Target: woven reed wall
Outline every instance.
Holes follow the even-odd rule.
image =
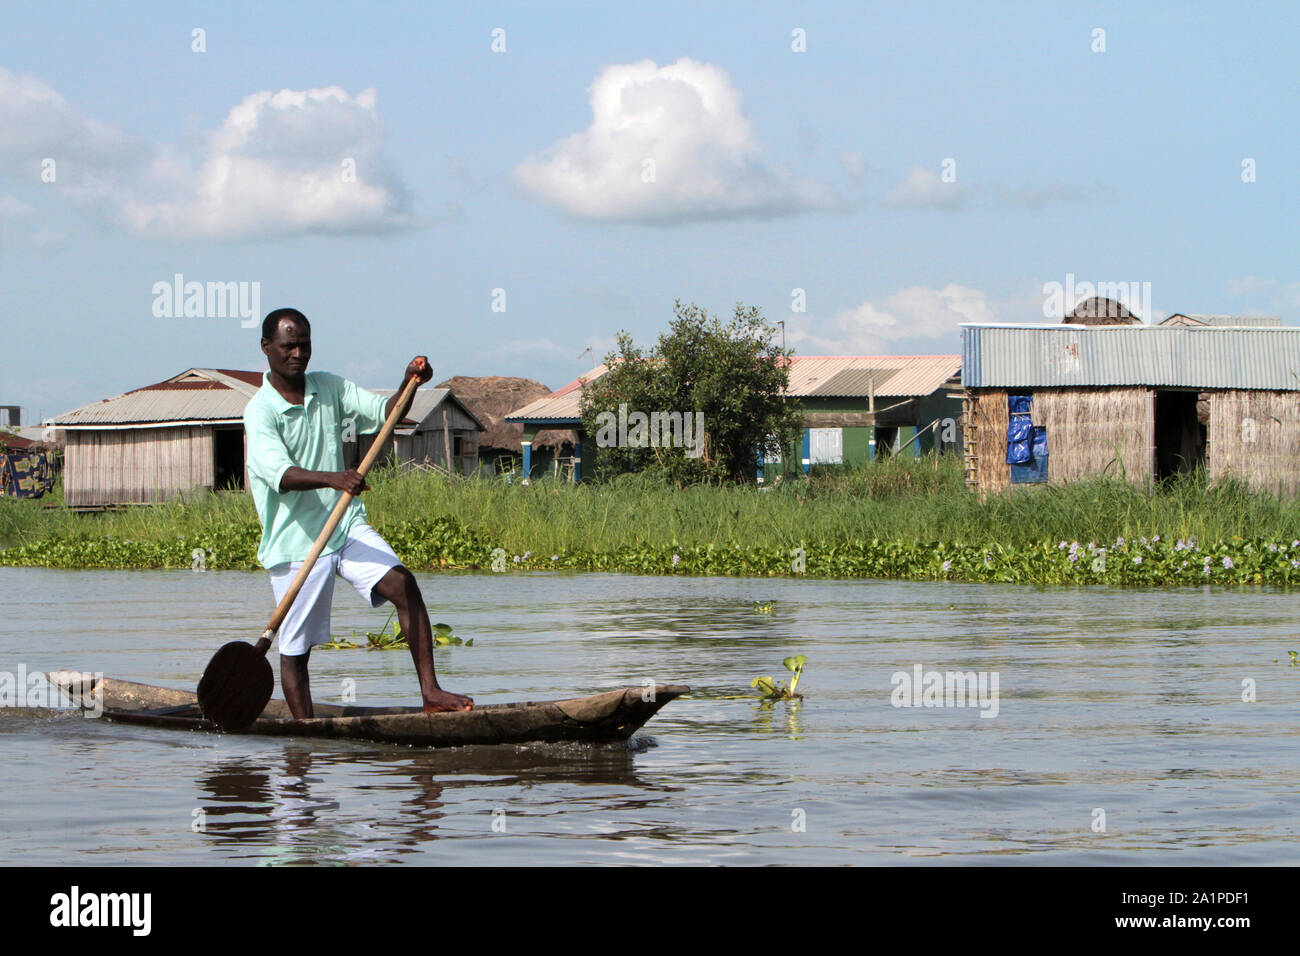
[[[1209,437],[1208,468],[1211,478],[1234,476],[1246,482],[1252,489],[1293,496],[1300,485],[1300,392],[1216,391],[1209,393]]]
[[[1154,474],[1154,393],[1144,388],[1111,388],[1103,389],[1027,389],[1033,396],[1032,423],[1047,427],[1049,482],[1068,481],[1100,473],[1125,474],[1130,481],[1146,481]],[[974,471],[980,492],[998,492],[1010,486],[1010,466],[1006,464],[1006,431],[1009,418],[1007,389],[971,390],[966,439],[975,452]]]
[[[137,429],[108,429],[100,431],[67,430],[64,478],[66,500],[69,505],[88,506],[159,501],[199,486],[212,487],[215,477],[213,429],[209,427],[172,427]]]

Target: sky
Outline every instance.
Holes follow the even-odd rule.
[[[677,299],[727,318],[738,303],[759,307],[799,354],[948,354],[960,351],[960,322],[1050,322],[1051,284],[1122,283],[1148,321],[1176,312],[1278,315],[1300,325],[1297,211],[1300,6],[1296,3],[591,3],[440,3],[5,4],[0,22],[0,405],[22,404],[24,425],[198,367],[264,369],[259,319],[274,307],[295,306],[312,319],[315,369],[334,371],[369,387],[396,387],[411,356],[428,354],[437,381],[456,375],[522,375],[556,389],[599,363],[624,328],[645,345],[667,329]]]

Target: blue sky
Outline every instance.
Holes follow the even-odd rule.
[[[622,327],[648,342],[666,327],[678,297],[725,315],[740,301],[782,321],[800,354],[932,354],[958,351],[960,321],[1042,321],[1045,282],[1150,282],[1152,316],[1180,311],[1278,315],[1300,323],[1300,271],[1296,268],[1297,134],[1296,4],[515,4],[432,7],[422,4],[40,4],[7,8],[0,40],[0,274],[5,355],[0,404],[22,404],[28,422],[198,366],[264,368],[257,333],[234,318],[156,316],[154,285],[181,273],[187,281],[259,283],[261,311],[293,304],[313,319],[316,369],[331,369],[372,387],[393,387],[411,354],[428,353],[437,375],[523,375],[556,389],[596,363]]]

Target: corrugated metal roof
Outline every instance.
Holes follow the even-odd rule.
[[[240,422],[246,405],[263,383],[264,372],[194,368],[165,380],[69,412],[54,419],[55,425],[79,428],[112,427],[136,427],[227,422]],[[399,433],[410,433],[451,394],[449,389],[419,389],[413,399],[411,411],[398,428]],[[452,399],[472,421],[479,422],[452,394]],[[367,389],[388,398],[394,389]]]
[[[400,434],[409,434],[415,430],[418,424],[425,422],[449,396],[451,400],[461,411],[482,430],[484,426],[448,388],[435,388],[431,389],[419,388],[416,392],[406,416],[395,430]],[[370,388],[366,390],[385,397],[392,397],[396,389]],[[440,420],[434,423],[441,427]]]
[[[254,387],[224,372],[198,368],[188,370],[170,379],[70,411],[54,418],[53,423],[59,427],[88,428],[108,426],[155,426],[184,423],[233,422],[241,420],[246,403],[256,391]]]
[[[519,409],[505,416],[505,422],[523,421],[577,422],[580,418],[581,387],[584,381],[590,382],[604,375],[609,370],[605,364],[601,364],[589,372],[551,393],[523,406]]]
[[[874,382],[876,396],[881,398],[926,396],[935,392],[960,371],[961,357],[957,355],[932,356],[795,356],[791,360],[789,394],[795,397],[867,397],[869,382]],[[580,417],[581,381],[594,381],[608,370],[602,365],[555,392],[538,399],[506,416],[507,421],[576,422]]]
[[[1161,321],[1160,325],[1175,324],[1185,324],[1190,326],[1193,324],[1182,321],[1189,319],[1203,326],[1222,327],[1281,327],[1283,324],[1281,316],[1255,316],[1207,314],[1176,313]]]
[[[962,381],[966,388],[1131,386],[1136,385],[1211,389],[1216,388],[1300,391],[1300,327],[1264,328],[1238,328],[1159,326],[1114,327],[962,325],[963,346]]]
[[[876,397],[910,397],[931,395],[960,371],[961,357],[957,355],[931,356],[794,356],[790,370],[789,394],[798,397],[867,397],[868,381],[874,381]]]

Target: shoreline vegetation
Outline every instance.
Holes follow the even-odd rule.
[[[590,571],[659,574],[911,579],[1058,585],[1168,586],[1266,584],[1288,587],[1300,584],[1300,502],[1191,474],[1162,487],[1144,488],[1110,476],[1067,485],[1026,488],[982,501],[963,485],[960,457],[950,455],[890,460],[858,467],[819,469],[809,480],[787,480],[774,487],[700,485],[677,489],[653,474],[627,474],[607,482],[574,486],[561,480],[538,479],[526,487],[497,481],[453,479],[419,470],[384,468],[371,473],[365,499],[370,520],[411,569],[539,570]],[[260,527],[246,492],[198,493],[157,505],[82,516],[62,506],[62,484],[40,501],[0,498],[0,565],[78,569],[255,569]]]

